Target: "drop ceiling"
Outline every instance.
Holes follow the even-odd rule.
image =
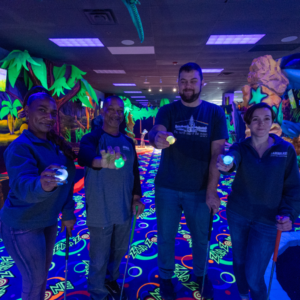
[[[238,91],[247,83],[247,73],[252,60],[259,56],[270,54],[276,59],[300,51],[300,9],[299,0],[148,0],[140,0],[138,7],[145,33],[145,41],[141,44],[127,9],[121,0],[25,0],[2,0],[0,10],[0,47],[10,51],[15,49],[28,50],[32,56],[46,58],[58,64],[73,64],[88,73],[85,77],[93,87],[102,92],[130,96],[126,91],[141,91],[140,95],[145,96],[153,105],[157,104],[161,98],[176,99],[177,92],[172,91],[177,85],[178,67],[187,62],[196,62],[204,69],[225,69],[220,73],[204,73],[204,79],[207,84],[203,87],[202,98],[209,101],[221,100],[223,92]],[[211,35],[221,34],[265,34],[265,36],[254,45],[205,45]],[[59,47],[48,38],[98,38],[105,47]],[[109,12],[107,24],[96,24],[100,20],[88,18],[87,11],[102,10]],[[155,51],[151,54],[129,54],[130,50],[123,47],[146,47]],[[93,70],[123,70],[124,72],[104,74]],[[285,43],[281,42],[282,38],[298,35],[298,39]],[[114,86],[113,83],[133,83],[137,86],[127,87]],[[121,43],[125,40],[131,40],[135,44],[127,46]],[[138,103],[135,98],[130,98],[133,103]],[[160,87],[163,91],[159,92]]]

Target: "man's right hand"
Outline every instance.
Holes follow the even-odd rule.
[[[169,132],[162,131],[158,131],[156,135],[155,134],[155,138],[154,142],[157,149],[164,149],[169,147],[170,145],[170,143],[165,139],[169,136],[173,136],[173,133]]]
[[[101,155],[101,168],[116,169],[118,168],[115,165],[115,160],[119,159],[121,156],[120,149],[119,147],[115,147],[114,149],[110,146],[107,147],[107,153],[104,149],[100,151]],[[126,159],[125,155],[121,155],[125,162],[126,160]]]

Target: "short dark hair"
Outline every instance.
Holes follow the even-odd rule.
[[[199,75],[201,79],[201,81],[203,80],[203,76],[201,67],[198,64],[191,62],[188,63],[180,67],[178,77],[179,79],[181,72],[186,71],[184,72],[189,72],[193,70],[198,71],[199,73]]]
[[[42,97],[46,97],[53,100],[55,102],[50,93],[48,90],[41,86],[35,86],[31,88],[26,94],[23,101],[23,109],[27,104],[28,106],[36,99]]]
[[[103,107],[106,106],[109,102],[110,101],[113,99],[116,99],[121,101],[122,102],[124,101],[118,96],[112,95],[114,96],[109,96],[104,99],[103,103]]]
[[[244,120],[247,125],[250,125],[251,123],[253,114],[255,110],[262,108],[266,108],[270,110],[271,111],[272,121],[273,122],[275,121],[276,115],[272,108],[266,103],[262,102],[261,103],[255,104],[248,108],[245,114],[244,115]]]

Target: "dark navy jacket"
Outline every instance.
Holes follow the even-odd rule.
[[[59,213],[62,212],[62,220],[68,220],[75,219],[74,210],[73,189],[75,174],[75,166],[73,161],[69,159],[60,151],[58,146],[54,145],[48,141],[41,140],[28,130],[24,130],[22,134],[15,140],[11,143],[4,153],[4,158],[9,178],[10,191],[1,212],[1,221],[12,228],[21,229],[34,229],[41,228],[53,225],[57,223]],[[68,183],[49,192],[43,191],[40,180],[40,175],[50,164],[57,164],[66,166],[69,174]]]
[[[235,157],[235,163],[234,167],[231,171],[236,170],[236,175],[232,187],[232,191],[228,198],[228,202],[227,209],[235,212],[249,219],[259,222],[272,225],[276,223],[275,215],[285,215],[290,217],[294,222],[300,212],[300,180],[296,154],[293,146],[276,135],[270,133],[270,137],[274,138],[275,142],[260,158],[257,152],[251,145],[251,138],[248,138],[242,142],[232,145],[229,150],[228,154]]]

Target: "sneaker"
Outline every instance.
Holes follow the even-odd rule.
[[[160,279],[160,293],[161,297],[165,300],[176,300],[176,294],[174,291],[174,287],[172,283],[171,279]]]
[[[117,282],[118,281],[112,281],[106,280],[105,282],[105,286],[107,289],[110,295],[112,300],[120,300],[121,292],[121,288]],[[128,300],[128,296],[126,294],[125,289],[123,289],[122,300]]]
[[[203,295],[200,296],[206,299],[213,299],[214,293],[213,285],[212,284],[210,280],[206,274],[205,279],[204,286]],[[201,294],[202,289],[203,277],[202,275],[201,277],[197,277],[196,283],[197,282],[199,286],[199,293]]]

